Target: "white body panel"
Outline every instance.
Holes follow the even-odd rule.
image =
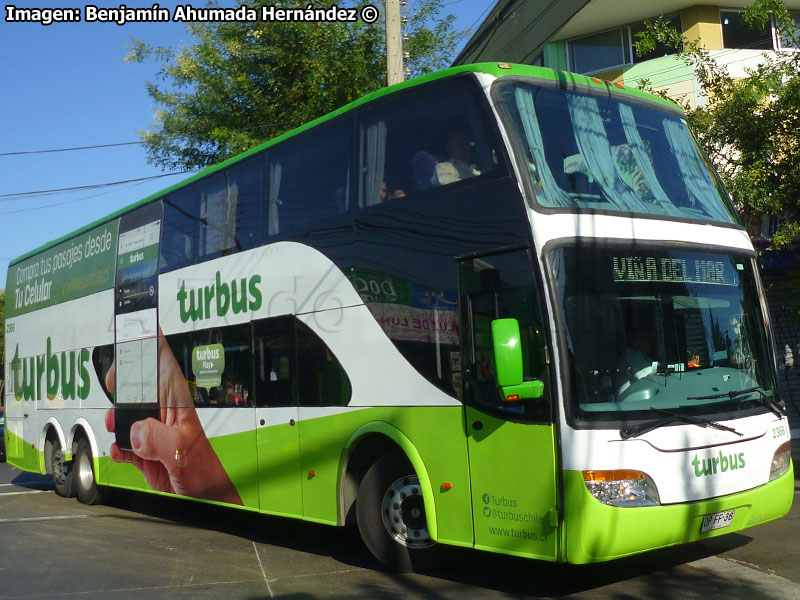
[[[745,231],[730,227],[717,227],[709,225],[651,219],[633,219],[622,216],[599,215],[556,214],[544,216],[529,210],[536,247],[539,251],[549,242],[561,239],[588,238],[598,238],[622,240],[657,241],[668,243],[682,242],[693,244],[701,244],[753,251],[753,246]]]
[[[562,448],[564,469],[574,471],[629,469],[648,473],[657,485],[662,505],[716,497],[751,489],[768,482],[773,453],[778,446],[789,439],[787,419],[779,420],[772,412],[752,417],[720,422],[735,429],[743,435],[688,424],[663,427],[635,438],[621,440],[618,429],[575,430],[562,422]]]
[[[350,281],[332,261],[316,250],[295,242],[281,242],[219,259],[163,275],[160,279],[159,316],[161,329],[166,334],[228,325],[284,315],[294,314],[314,331],[331,349],[349,376],[353,392],[350,406],[382,406],[459,405],[458,400],[438,390],[414,369],[392,343],[363,302]],[[246,280],[251,284],[255,275],[261,278],[256,284],[262,296],[261,303],[255,302],[243,313],[218,315],[214,298],[210,301],[211,315],[207,318],[182,322],[179,291],[206,294],[205,288],[215,287],[217,272],[223,285]]]
[[[458,400],[435,388],[408,363],[385,334],[348,279],[335,264],[318,251],[298,243],[282,242],[196,265],[160,276],[158,324],[165,335],[284,315],[294,314],[320,336],[336,355],[349,376],[353,393],[350,408],[301,409],[301,418],[329,414],[371,406],[459,405]],[[105,291],[9,319],[14,331],[6,335],[11,351],[19,345],[19,358],[43,357],[46,371],[47,339],[51,340],[51,354],[87,349],[90,359],[85,366],[91,382],[87,399],[66,399],[60,394],[51,400],[46,397],[46,372],[41,375],[40,399],[14,401],[13,369],[7,373],[6,400],[10,430],[30,444],[43,448],[45,424],[53,423],[67,449],[80,418],[97,438],[97,456],[106,456],[115,437],[105,429],[105,413],[113,406],[105,394],[90,361],[93,347],[114,344],[114,290]],[[217,273],[224,284],[261,277],[255,284],[262,295],[259,307],[236,313],[216,314],[216,297],[210,297],[208,318],[182,321],[178,291],[206,294],[205,288],[215,288]],[[254,416],[251,410],[222,411],[216,408],[200,408],[198,413],[208,435],[212,437],[254,430]]]
[[[51,342],[50,353],[58,357],[60,370],[61,353],[67,353],[66,361],[69,366],[70,352],[88,349],[90,358],[87,367],[90,383],[89,395],[85,400],[65,398],[60,391],[51,401],[46,398],[46,372],[42,374],[38,396],[39,408],[72,408],[77,409],[110,407],[110,403],[102,390],[91,363],[91,350],[96,346],[114,343],[113,290],[108,290],[65,303],[49,307],[9,319],[6,324],[13,324],[13,331],[6,334],[9,367],[6,374],[7,405],[13,414],[11,399],[14,395],[13,369],[9,366],[18,346],[20,359],[44,356],[46,361],[48,338]]]

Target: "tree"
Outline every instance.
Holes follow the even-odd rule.
[[[705,106],[698,107],[684,106],[691,126],[714,163],[743,216],[759,220],[763,214],[786,215],[787,221],[772,241],[775,246],[780,247],[800,237],[800,74],[800,52],[782,51],[764,55],[763,62],[743,78],[733,79],[726,68],[716,63],[709,52],[670,27],[666,19],[661,18],[651,23],[635,45],[638,54],[644,54],[660,42],[677,49],[679,57],[692,66],[707,101]],[[774,19],[784,46],[800,47],[800,31],[780,0],[757,0],[745,11],[744,19],[752,27],[769,32],[770,19]]]
[[[147,91],[158,105],[152,129],[140,133],[147,151],[149,162],[167,169],[194,169],[218,162],[340,107],[386,84],[384,27],[380,21],[372,24],[359,20],[355,22],[244,22],[194,23],[187,26],[195,40],[194,44],[176,51],[135,40],[126,61],[156,60],[161,66],[158,83],[147,82]],[[412,55],[406,65],[414,76],[442,68],[465,35],[454,28],[455,15],[440,16],[444,0],[420,0],[410,22],[405,49]],[[287,8],[307,8],[308,0],[290,0],[283,5]],[[257,8],[268,3],[262,0],[247,0],[244,5]],[[368,3],[358,0],[357,10]]]

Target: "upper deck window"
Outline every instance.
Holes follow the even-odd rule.
[[[164,201],[164,218],[160,254],[160,271],[166,272],[202,261],[208,260],[255,247],[262,242],[265,217],[265,205],[262,198],[263,158],[254,157],[168,194]]]
[[[715,221],[732,224],[738,222],[725,192],[688,129],[685,121],[676,114],[637,102],[628,102],[605,96],[575,93],[552,88],[515,83],[501,85],[499,97],[523,152],[524,170],[530,174],[536,202],[542,207],[578,210],[597,210]]]
[[[359,208],[365,208],[497,172],[500,159],[488,127],[480,97],[475,85],[463,78],[416,91],[412,94],[398,94],[397,98],[380,103],[364,111],[360,121],[360,145],[361,179],[359,183]]]
[[[350,163],[352,148],[352,122],[346,118],[326,124],[279,145],[268,152],[268,186],[267,193],[268,213],[268,234],[269,238],[298,236],[346,217],[350,209],[348,205]]]

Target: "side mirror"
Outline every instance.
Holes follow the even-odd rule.
[[[519,324],[516,318],[494,319],[491,324],[493,345],[493,350],[496,378],[496,382],[504,400],[508,402],[541,398],[544,390],[544,384],[541,380],[523,381],[523,365],[522,348]]]

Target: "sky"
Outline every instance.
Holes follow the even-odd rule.
[[[156,81],[158,66],[154,63],[123,62],[133,37],[153,45],[177,48],[192,43],[184,23],[174,22],[114,24],[84,21],[86,4],[102,7],[151,7],[152,1],[107,2],[102,0],[65,2],[5,0],[0,25],[0,207],[0,289],[5,288],[8,263],[12,259],[75,230],[125,206],[174,184],[189,175],[166,175],[161,168],[148,164],[144,149],[138,144],[140,131],[150,129],[156,107],[145,88],[146,81]],[[37,23],[6,22],[6,6],[12,4],[19,8],[80,7],[82,19],[80,23],[54,23],[46,27]],[[445,11],[456,15],[458,29],[477,28],[497,0],[444,0]],[[51,191],[123,181],[131,182],[120,185],[67,191]],[[111,147],[52,152],[56,150],[115,144]],[[171,9],[186,2],[158,2],[159,6]],[[415,0],[409,0],[403,13],[413,14]],[[221,0],[219,6],[239,6],[237,1]],[[157,176],[147,181],[130,181]]]

